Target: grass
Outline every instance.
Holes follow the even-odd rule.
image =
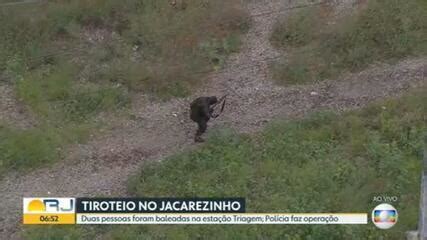
[[[378,229],[372,224],[358,226],[354,225],[342,226],[289,225],[277,226],[272,225],[232,226],[207,225],[169,226],[162,225],[118,226],[111,229],[99,229],[98,232],[106,234],[106,239],[192,239],[196,238],[223,239],[263,238],[270,239],[403,239],[405,231],[417,228],[420,185],[421,162],[427,131],[426,119],[427,115],[427,89],[421,89],[398,99],[379,102],[363,109],[344,113],[340,115],[328,112],[320,112],[301,120],[279,121],[271,125],[258,134],[253,136],[239,135],[228,130],[218,131],[211,133],[206,144],[195,150],[178,154],[159,162],[147,162],[141,169],[139,173],[130,179],[129,191],[137,196],[164,197],[217,197],[238,196],[247,197],[247,212],[370,212],[378,203],[373,201],[374,196],[398,196],[398,201],[393,205],[399,210],[399,223],[391,229],[384,231]]]
[[[10,126],[0,126],[0,176],[5,173],[11,170],[27,170],[52,163],[64,156],[61,154],[68,144],[84,142],[88,137],[94,125],[92,124],[73,124],[69,123],[59,127],[51,126],[47,124],[38,127],[27,129],[20,129]]]
[[[97,126],[92,120],[99,112],[112,111],[120,109],[129,103],[129,99],[125,89],[117,87],[85,84],[81,85],[73,84],[74,69],[68,65],[53,68],[47,67],[26,73],[18,78],[16,84],[17,95],[22,102],[26,104],[37,117],[38,121],[37,125],[28,129],[21,129],[14,127],[12,123],[6,124],[0,128],[0,175],[10,170],[17,170],[30,169],[52,163],[62,157],[61,153],[67,145],[75,143],[83,143]]]
[[[55,148],[58,147],[56,134],[50,132],[48,134],[40,129],[25,130],[21,130],[2,127],[0,131],[2,138],[0,141],[0,173],[4,172],[8,169],[15,168],[19,168],[24,166],[30,168],[38,165],[42,163],[47,163],[52,161],[57,155]]]
[[[418,56],[427,54],[426,34],[427,22],[427,5],[425,1],[417,0],[394,0],[390,1],[380,0],[367,1],[366,5],[359,9],[352,15],[337,20],[335,24],[328,24],[328,15],[323,8],[315,8],[300,11],[277,23],[271,37],[271,41],[276,47],[284,49],[290,53],[287,57],[272,65],[273,74],[276,81],[282,84],[301,84],[318,81],[328,78],[333,78],[347,71],[353,72],[358,71],[373,63],[380,61],[389,61],[393,62],[408,56]]]
[[[43,120],[54,121],[61,124],[65,121],[87,120],[97,112],[121,108],[129,103],[129,97],[125,88],[117,86],[88,83],[82,84],[75,83],[73,77],[76,73],[76,69],[67,64],[64,64],[53,67],[49,66],[26,73],[16,81],[16,88],[17,96],[32,109],[34,113],[38,114]]]
[[[115,83],[123,84],[130,91],[143,92],[163,99],[184,96],[195,86],[202,82],[203,74],[194,75],[194,72],[211,71],[223,64],[226,56],[239,50],[241,34],[246,31],[248,24],[248,17],[242,9],[239,0],[227,1],[203,2],[195,0],[180,1],[173,7],[169,1],[144,0],[144,1],[129,0],[119,3],[112,0],[105,1],[97,0],[93,1],[79,0],[71,2],[49,2],[36,4],[31,8],[24,8],[8,6],[0,9],[0,20],[3,24],[0,28],[0,69],[10,73],[27,69],[36,69],[44,65],[51,65],[55,67],[58,62],[72,62],[84,76],[76,76],[91,82]]]
[[[102,112],[115,112],[120,111],[128,106],[133,95],[144,93],[160,100],[185,96],[201,82],[205,72],[211,71],[222,66],[226,57],[239,49],[241,34],[247,29],[248,19],[238,0],[228,1],[201,2],[196,0],[180,1],[173,7],[168,1],[142,0],[128,0],[119,2],[111,0],[79,0],[75,1],[52,1],[35,3],[28,7],[24,5],[4,6],[0,8],[0,75],[5,76],[9,83],[15,87],[17,97],[36,117],[37,124],[31,129],[23,130],[15,128],[12,123],[0,123],[5,125],[0,131],[0,149],[9,149],[0,154],[0,173],[13,169],[28,169],[50,163],[61,157],[60,152],[69,144],[84,141],[97,127],[93,120]]]
[[[86,239],[93,239],[94,235],[91,229],[82,227],[70,226],[51,225],[49,226],[28,226],[23,230],[22,236],[24,239],[57,240],[65,240]]]
[[[130,182],[130,191],[138,196],[176,196],[182,197],[201,196],[205,197],[232,196],[243,196],[247,198],[248,212],[369,212],[378,204],[372,201],[373,196],[384,194],[398,197],[399,201],[394,204],[400,212],[399,224],[389,231],[379,231],[371,223],[367,226],[189,226],[151,226],[129,227],[113,231],[111,239],[147,238],[160,239],[177,235],[183,239],[201,236],[214,236],[221,239],[249,238],[254,236],[271,239],[285,238],[294,239],[402,239],[406,230],[416,229],[418,213],[422,151],[425,146],[427,107],[426,90],[399,99],[378,103],[363,110],[350,112],[339,115],[332,113],[318,113],[302,121],[277,122],[255,137],[241,136],[227,132],[220,132],[212,136],[207,144],[198,150],[177,155],[160,162],[148,162]]]
[[[275,24],[274,29],[271,36],[271,41],[275,47],[283,48],[292,47],[300,47],[305,45],[311,42],[317,37],[318,33],[317,29],[322,27],[322,21],[319,21],[320,15],[320,9],[317,7],[309,7],[301,10],[296,14],[290,16],[286,18]]]

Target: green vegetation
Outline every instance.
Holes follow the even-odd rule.
[[[164,98],[187,95],[191,86],[200,82],[203,74],[195,75],[194,72],[209,71],[221,65],[228,54],[238,50],[240,41],[239,37],[247,28],[248,18],[240,6],[240,1],[216,1],[210,2],[193,0],[177,1],[174,6],[171,1],[160,1],[150,0],[102,1],[77,0],[79,1],[53,1],[31,5],[31,8],[27,7],[9,6],[0,8],[0,70],[11,72],[37,68],[47,65],[54,67],[64,61],[73,63],[81,74],[72,77],[90,82],[107,84],[114,83],[123,84],[130,91],[140,91]]]
[[[22,233],[24,239],[37,240],[67,240],[88,239],[93,239],[94,237],[93,231],[87,227],[59,225],[51,225],[49,226],[29,226],[25,227]]]
[[[36,128],[22,130],[9,126],[0,126],[0,175],[11,169],[29,169],[50,163],[61,157],[61,152],[67,144],[84,142],[86,140],[93,125],[87,123],[83,124],[79,124],[69,123],[70,124],[65,124],[61,127],[50,126],[45,124]]]
[[[71,67],[67,66],[58,66],[54,69],[48,68],[28,73],[16,82],[18,97],[29,106],[33,111],[51,122],[56,122],[62,124],[66,121],[86,120],[92,115],[99,111],[119,108],[126,105],[129,100],[125,89],[118,87],[89,84],[81,85],[73,84],[73,71]]]
[[[34,167],[53,161],[60,157],[60,152],[67,144],[85,141],[90,132],[90,128],[98,127],[92,121],[99,113],[120,111],[129,105],[132,94],[147,93],[158,99],[184,96],[201,81],[203,73],[195,75],[194,72],[207,72],[221,66],[227,55],[238,50],[240,42],[240,34],[246,30],[248,18],[237,0],[208,2],[193,0],[173,1],[139,0],[127,0],[118,2],[113,0],[78,0],[76,1],[53,1],[0,7],[0,75],[5,76],[9,83],[15,87],[17,96],[36,117],[35,127],[24,130],[16,129],[12,123],[0,123],[6,125],[0,129],[0,149],[8,149],[0,153],[0,173],[10,169],[18,169]]]
[[[20,130],[3,127],[0,129],[0,133],[2,137],[0,141],[0,173],[4,172],[7,168],[32,167],[39,164],[51,161],[56,155],[55,149],[58,145],[56,140],[57,136],[51,132],[47,133],[40,129],[28,130]]]
[[[115,110],[127,105],[129,100],[125,89],[118,87],[96,85],[92,84],[81,85],[73,84],[72,69],[68,66],[57,66],[57,68],[46,67],[26,73],[16,80],[16,92],[21,101],[28,105],[37,117],[39,122],[37,126],[29,129],[18,129],[11,123],[0,128],[0,174],[12,169],[27,169],[40,166],[53,161],[61,157],[60,153],[66,145],[73,143],[80,143],[86,140],[92,128],[97,126],[90,121],[98,112]]]
[[[323,8],[315,8],[302,10],[277,23],[271,37],[272,43],[279,48],[284,48],[291,54],[272,66],[274,77],[281,84],[299,84],[317,81],[338,76],[345,71],[357,71],[377,61],[393,61],[408,56],[427,55],[427,31],[427,2],[420,0],[371,0],[352,15],[339,20],[334,24],[328,24],[328,12]]]
[[[360,226],[314,226],[301,225],[265,226],[259,225],[247,226],[243,225],[175,226],[157,225],[116,227],[111,231],[99,228],[96,232],[106,234],[107,239],[192,239],[196,238],[229,239],[265,238],[270,239],[402,239],[405,231],[415,229],[417,225],[420,186],[421,162],[427,128],[425,120],[427,116],[427,88],[398,99],[377,103],[364,109],[345,113],[338,115],[327,112],[321,112],[302,120],[279,122],[273,124],[257,135],[253,136],[238,135],[228,131],[215,132],[211,134],[206,144],[195,150],[176,155],[159,162],[147,162],[140,172],[130,180],[129,190],[137,196],[165,197],[165,196],[188,197],[197,196],[201,197],[242,196],[247,198],[247,211],[252,212],[370,212],[376,205],[372,197],[380,195],[396,196],[400,199],[394,205],[399,211],[399,223],[390,230],[382,232],[371,224]],[[42,239],[35,237],[27,237],[27,239]]]
[[[242,239],[256,236],[269,239],[377,239],[381,236],[385,239],[402,239],[405,231],[416,228],[419,202],[419,183],[421,171],[420,166],[427,127],[425,120],[427,116],[427,91],[424,90],[397,100],[391,100],[371,106],[363,110],[350,112],[339,115],[331,113],[319,113],[301,121],[277,122],[255,137],[240,136],[227,132],[213,134],[206,145],[197,150],[177,155],[160,162],[148,162],[130,182],[130,191],[139,196],[178,196],[182,197],[199,196],[207,197],[230,196],[243,196],[247,198],[247,207],[249,212],[370,212],[377,203],[372,201],[373,196],[383,194],[399,197],[399,202],[395,204],[400,214],[399,224],[389,231],[378,231],[373,225],[363,226],[181,226],[154,226],[128,227],[112,232],[111,239],[153,238],[158,239],[180,236],[183,240],[201,236],[214,236],[219,239]]]
[[[288,47],[298,47],[303,46],[311,42],[316,38],[318,34],[318,30],[316,30],[322,26],[322,21],[319,21],[320,15],[320,9],[316,7],[310,7],[301,10],[295,14],[288,17],[275,24],[274,29],[272,33],[271,40],[273,44],[277,47],[283,48]]]

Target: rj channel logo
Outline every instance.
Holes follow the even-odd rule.
[[[23,223],[26,224],[75,224],[75,198],[23,198]]]

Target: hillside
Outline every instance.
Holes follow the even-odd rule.
[[[201,7],[197,1],[177,1],[172,5],[155,1],[128,1],[118,6],[112,1],[78,1],[75,5],[49,4],[46,12],[57,18],[35,17],[36,29],[15,30],[28,17],[10,17],[23,9],[2,10],[2,20],[11,20],[0,31],[23,34],[4,40],[11,45],[2,49],[2,80],[0,86],[1,150],[1,167],[0,194],[4,196],[0,209],[8,217],[0,220],[4,233],[12,239],[45,239],[49,237],[91,238],[100,234],[109,238],[154,236],[164,228],[125,229],[129,235],[120,236],[122,229],[66,228],[25,228],[21,229],[16,223],[21,215],[21,196],[132,196],[140,194],[179,194],[169,191],[168,179],[176,174],[168,171],[168,164],[175,164],[190,177],[181,182],[198,180],[184,163],[213,164],[218,168],[211,177],[216,179],[225,174],[222,170],[232,164],[243,166],[242,178],[230,178],[231,188],[197,190],[194,194],[226,195],[233,191],[249,196],[262,194],[254,189],[241,189],[236,185],[246,186],[252,177],[262,184],[262,173],[279,176],[272,181],[293,181],[280,176],[287,172],[273,172],[277,168],[287,171],[286,164],[295,164],[293,171],[306,171],[312,178],[288,191],[298,191],[317,179],[310,174],[317,154],[323,154],[321,161],[337,171],[332,173],[341,179],[352,172],[352,178],[367,177],[375,182],[375,176],[359,174],[354,170],[362,166],[355,162],[360,156],[368,156],[364,161],[381,158],[391,143],[400,147],[385,159],[395,160],[400,155],[410,159],[404,169],[419,177],[416,161],[421,145],[420,139],[425,129],[425,91],[410,96],[414,89],[426,87],[427,60],[425,54],[404,54],[390,61],[386,55],[353,69],[343,67],[335,74],[303,83],[283,84],[275,68],[285,58],[293,59],[299,47],[277,46],[273,39],[277,24],[301,10],[325,5],[331,11],[339,11],[338,17],[350,17],[359,9],[354,1],[349,5],[335,4],[331,1],[320,4],[311,1],[290,3],[276,0],[266,1],[220,1]],[[192,140],[196,125],[188,119],[188,105],[195,97],[203,95],[221,95],[229,93],[225,113],[210,124],[207,144],[195,145]],[[262,161],[267,155],[255,155],[249,159],[240,157],[250,154],[251,148],[284,149],[297,144],[297,140],[307,144],[316,154],[312,156],[301,156],[301,164],[279,158],[266,163],[263,173]],[[150,185],[141,185],[132,177],[141,173],[154,183],[164,184],[164,192],[148,191]],[[170,227],[162,236],[179,233],[185,238],[205,233],[206,229],[190,228],[185,233]],[[417,193],[418,179],[412,178],[403,184],[402,197]],[[395,231],[400,232],[415,227],[416,209],[409,209],[408,223]],[[345,125],[333,133],[331,124],[342,122],[354,127],[355,135],[345,135]],[[403,139],[404,127],[412,124],[411,139]],[[360,143],[369,138],[377,149],[367,149]],[[397,161],[383,167],[394,171],[401,162]],[[223,237],[235,236],[234,230],[228,228]],[[359,235],[365,232],[348,232],[343,228],[339,233]],[[164,174],[162,179],[149,178],[154,173]],[[346,207],[335,203],[324,203],[329,207]],[[418,198],[407,198],[405,203],[416,203]],[[302,229],[295,237],[309,236]],[[18,51],[14,44],[29,46]],[[47,37],[31,42],[35,35]],[[43,55],[42,61],[28,61]],[[325,234],[324,230],[312,230],[317,234]],[[216,163],[203,161],[207,159],[218,159]],[[253,209],[264,209],[268,207],[255,205]],[[339,164],[328,159],[342,159]],[[298,200],[290,198],[285,200],[291,203]],[[232,153],[237,146],[242,151]],[[133,182],[128,189],[129,177]],[[336,112],[323,115],[323,111]],[[285,140],[295,137],[295,142]],[[334,180],[323,177],[329,183]]]

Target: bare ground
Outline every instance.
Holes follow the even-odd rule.
[[[24,174],[17,172],[10,173],[1,180],[0,185],[1,203],[0,238],[11,239],[19,239],[19,229],[22,197],[28,196],[127,196],[126,183],[128,176],[136,172],[143,161],[160,159],[182,150],[197,147],[193,142],[195,126],[188,118],[188,104],[195,96],[230,94],[225,112],[220,118],[210,123],[210,128],[229,127],[239,132],[251,133],[259,130],[267,123],[276,118],[297,118],[318,110],[327,109],[339,111],[361,107],[377,99],[401,94],[408,89],[427,84],[427,58],[408,59],[393,65],[379,64],[357,74],[348,74],[339,79],[304,86],[284,87],[273,85],[268,72],[268,62],[263,59],[276,57],[280,54],[269,44],[268,37],[275,19],[287,13],[275,11],[277,13],[254,17],[252,26],[245,38],[244,45],[239,53],[231,57],[223,70],[210,75],[206,85],[192,96],[184,99],[175,99],[163,103],[151,102],[144,96],[134,99],[131,110],[134,120],[118,121],[112,130],[86,144],[72,147],[64,160],[53,165]],[[248,9],[252,15],[289,7],[290,3],[277,0],[263,1],[248,2]],[[300,0],[293,4],[301,4]]]

